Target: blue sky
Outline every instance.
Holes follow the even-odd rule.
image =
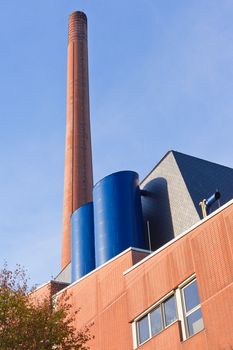
[[[126,169],[138,171],[142,179],[168,150],[172,149],[233,167],[232,137],[233,123],[233,2],[229,0],[110,0],[63,1],[59,0],[22,1],[10,0],[1,3],[0,22],[0,167],[0,264],[5,258],[12,267],[17,263],[24,265],[28,270],[32,283],[43,283],[59,272],[60,262],[65,128],[67,24],[69,14],[74,10],[85,10],[89,21],[89,61],[92,141],[95,182],[111,172]]]

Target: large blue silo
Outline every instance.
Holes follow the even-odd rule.
[[[72,214],[71,219],[72,239],[71,262],[71,283],[78,279],[95,269],[95,261],[94,238],[94,230],[93,207],[93,203],[91,202],[84,205],[79,208]]]
[[[142,210],[138,174],[132,171],[119,171],[121,172],[114,173],[104,178],[95,185],[93,194],[94,198],[94,220],[95,242],[95,249],[96,267],[101,265],[129,247],[145,248],[143,229]]]

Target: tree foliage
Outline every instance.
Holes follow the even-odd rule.
[[[28,291],[28,285],[25,271],[19,266],[13,271],[9,271],[6,264],[0,271],[0,350],[81,350],[86,350],[90,348],[85,344],[91,339],[89,327],[84,328],[80,330],[76,330],[73,324],[75,318],[78,311],[73,311],[68,297],[66,293],[55,302],[52,296],[52,290],[49,294],[49,296],[35,302]]]

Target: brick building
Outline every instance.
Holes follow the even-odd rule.
[[[169,151],[139,185],[137,173],[125,171],[109,175],[93,187],[92,182],[92,169],[89,124],[89,108],[87,54],[87,21],[84,13],[76,12],[70,16],[69,29],[68,62],[67,133],[66,143],[65,186],[63,221],[62,265],[61,271],[55,279],[40,287],[34,293],[35,298],[42,297],[52,289],[57,299],[66,291],[71,294],[71,301],[74,309],[81,308],[74,325],[79,328],[92,323],[91,332],[94,336],[89,345],[92,350],[128,350],[132,349],[187,350],[229,350],[233,348],[233,169],[174,151]]]
[[[66,290],[72,294],[72,303],[75,308],[82,307],[75,324],[79,328],[92,322],[91,332],[95,337],[89,347],[94,350],[110,350],[151,349],[170,350],[183,349],[218,350],[222,349],[229,350],[233,348],[233,201],[231,200],[219,209],[184,232],[157,250],[150,254],[139,249],[129,248],[106,263],[67,287],[56,294],[58,296]],[[37,295],[44,293],[49,284],[37,289]],[[49,283],[60,284],[54,281]]]

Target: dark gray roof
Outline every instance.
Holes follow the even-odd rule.
[[[210,197],[215,191],[217,189],[221,192],[221,197],[218,203],[211,208],[214,210],[218,207],[218,204],[222,205],[229,201],[229,200],[233,198],[233,169],[228,167],[204,160],[178,152],[172,151],[183,178],[194,204],[199,215],[201,218],[201,212],[199,204],[200,200]]]

